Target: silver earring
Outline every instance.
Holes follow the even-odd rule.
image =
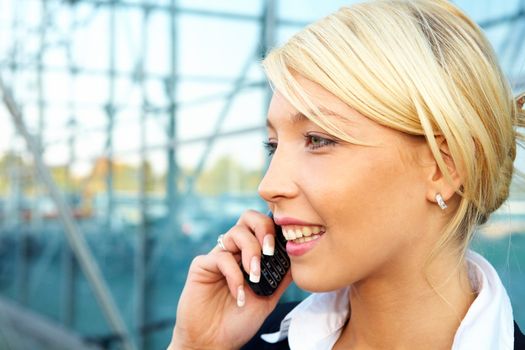
[[[435,197],[436,200],[439,207],[443,210],[445,210],[447,207],[447,205],[444,200],[441,194],[439,193],[437,193]]]

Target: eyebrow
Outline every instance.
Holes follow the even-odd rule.
[[[293,126],[294,125],[309,119],[303,114],[304,113],[299,112],[296,113],[291,115],[290,118],[290,122]],[[319,107],[319,110],[322,114],[336,117],[342,120],[346,120],[347,119],[334,112],[330,110],[323,107]],[[275,129],[275,128],[268,117],[266,121],[266,126],[270,128]]]

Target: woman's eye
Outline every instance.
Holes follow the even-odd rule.
[[[263,142],[264,147],[266,150],[268,154],[268,156],[272,156],[275,152],[277,147],[277,143],[276,142],[272,142],[268,141],[269,142]]]
[[[309,134],[305,134],[304,136],[307,147],[308,147],[313,150],[313,149],[317,149],[325,146],[334,145],[336,144],[336,141],[325,138],[317,135]]]
[[[322,147],[335,145],[338,142],[336,141],[312,134],[305,134],[304,137],[306,145],[310,150],[314,150]],[[268,156],[272,156],[275,152],[278,146],[277,142],[273,141],[266,141],[262,143],[268,154]]]

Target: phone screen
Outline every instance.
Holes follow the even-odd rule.
[[[259,283],[254,283],[249,280],[249,275],[243,270],[245,279],[250,287],[257,295],[266,296],[272,295],[279,285],[286,274],[290,266],[290,259],[286,252],[286,240],[283,235],[281,227],[275,224],[275,230],[276,234],[275,241],[275,248],[273,256],[268,256],[261,254],[261,277]]]

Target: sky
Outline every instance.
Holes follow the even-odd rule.
[[[223,79],[235,79],[256,48],[259,34],[257,23],[181,14],[178,24],[177,48],[178,52],[177,71],[188,79],[182,79],[177,92],[177,102],[181,104],[178,116],[178,134],[180,139],[185,140],[210,134],[215,128],[217,118],[224,105],[224,99],[216,98],[207,103],[197,104],[191,102],[207,96],[228,93],[232,85]],[[73,80],[68,72],[61,72],[56,69],[44,75],[45,98],[51,102],[45,117],[46,163],[53,165],[66,163],[71,155],[66,143],[71,134],[67,126],[71,113],[75,114],[79,129],[74,134],[76,142],[74,170],[81,174],[89,171],[94,159],[104,154],[106,117],[103,107],[108,101],[109,85],[105,76],[93,74],[79,75]],[[80,3],[73,9],[62,1],[47,1],[52,28],[47,31],[45,40],[51,47],[42,59],[51,67],[66,67],[68,54],[78,66],[94,71],[106,70],[109,64],[110,42],[108,37],[110,13],[102,7],[95,9],[88,1]],[[144,95],[153,106],[164,106],[168,102],[162,79],[152,79],[146,82],[144,90],[130,79],[121,78],[116,81],[115,100],[121,107],[118,112],[114,137],[115,154],[122,161],[138,163],[141,136],[153,150],[147,154],[159,174],[166,169],[165,153],[161,148],[166,142],[166,119],[161,116],[150,114],[144,128],[140,124],[140,110]],[[118,71],[133,71],[140,63],[141,53],[145,52],[143,65],[151,75],[167,75],[170,71],[169,18],[160,12],[153,11],[148,20],[146,40],[142,40],[143,12],[128,8],[117,13],[116,66]],[[5,0],[0,2],[0,63],[4,62],[15,43],[19,47],[19,60],[34,64],[40,43],[40,21],[43,1],[37,0]],[[236,96],[221,131],[264,126],[266,96],[264,90],[248,89]],[[240,136],[219,140],[213,149],[211,160],[229,153],[247,167],[259,168],[265,163],[265,154],[261,146],[265,133],[253,132]],[[280,0],[277,7],[278,17],[306,23],[321,17],[353,1]],[[17,97],[22,100],[27,123],[34,128],[38,120],[36,85],[35,75],[31,73],[20,73],[14,78],[4,66],[2,73],[13,84]],[[518,23],[491,28],[486,33],[497,50],[502,52],[501,61],[507,72],[512,65],[511,76],[524,75],[525,57],[523,52],[518,56],[518,62],[508,62],[511,55],[503,46],[516,46],[507,39],[510,33],[520,30],[525,31],[525,19]],[[254,16],[260,13],[262,2],[258,0],[234,0],[224,1],[200,0],[178,0],[179,7],[210,11],[229,12]],[[454,2],[478,22],[512,13],[519,5],[520,0],[490,1],[463,1]],[[0,154],[10,149],[23,150],[25,145],[18,138],[5,111],[0,108]],[[183,166],[192,167],[197,163],[204,149],[203,144],[191,144],[180,148],[179,161]],[[258,60],[251,61],[248,77],[251,82],[264,82]],[[298,30],[298,26],[283,26],[277,32],[277,43],[281,43]],[[12,32],[12,23],[17,11],[21,14],[19,31]],[[520,152],[518,164],[525,164],[524,152]],[[214,81],[202,81],[199,77],[215,77]],[[168,4],[169,0],[158,0],[149,3]],[[71,29],[76,20],[85,24]],[[68,39],[71,43],[69,53],[64,44]]]

